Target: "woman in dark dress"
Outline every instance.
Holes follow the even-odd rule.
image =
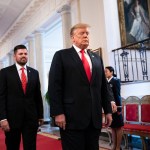
[[[113,113],[112,117],[113,119],[112,123],[110,127],[112,128],[112,134],[113,146],[113,150],[120,150],[121,148],[120,149],[122,139],[123,131],[122,126],[124,126],[122,114],[121,103],[120,88],[121,90],[120,81],[116,76],[114,73],[114,68],[110,66],[106,66],[108,67],[105,67],[105,74],[108,81],[108,83],[113,93],[114,99],[116,104],[118,108],[117,107],[117,112]]]

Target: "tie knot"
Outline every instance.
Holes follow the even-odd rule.
[[[25,68],[23,66],[20,70],[24,71]]]
[[[83,54],[85,51],[83,48],[82,50],[79,51]]]

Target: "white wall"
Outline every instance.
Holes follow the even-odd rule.
[[[104,0],[104,5],[105,21],[106,32],[107,46],[107,52],[108,58],[106,62],[106,65],[112,64],[110,65],[114,66],[114,60],[113,53],[111,51],[116,48],[121,47],[120,32],[119,26],[118,11],[117,1],[111,0]]]
[[[121,92],[122,90],[121,95],[122,97],[126,98],[130,96],[138,96],[140,98],[145,95],[150,95],[150,83],[148,82],[142,82],[144,83],[130,84],[122,85],[121,88]]]

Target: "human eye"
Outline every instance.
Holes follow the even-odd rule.
[[[28,53],[23,53],[26,55],[28,55]]]
[[[82,36],[84,33],[85,32],[81,32],[78,34]]]
[[[87,35],[89,35],[89,32],[86,32]]]
[[[90,32],[80,32],[80,36],[87,35],[88,37],[89,33]]]

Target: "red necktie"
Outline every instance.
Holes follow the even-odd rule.
[[[81,52],[81,57],[82,61],[86,74],[89,81],[90,83],[91,77],[91,73],[89,64],[85,56],[84,51],[84,50],[79,51]]]
[[[22,87],[25,95],[26,91],[27,80],[24,70],[26,68],[21,68],[22,71],[21,76]]]

